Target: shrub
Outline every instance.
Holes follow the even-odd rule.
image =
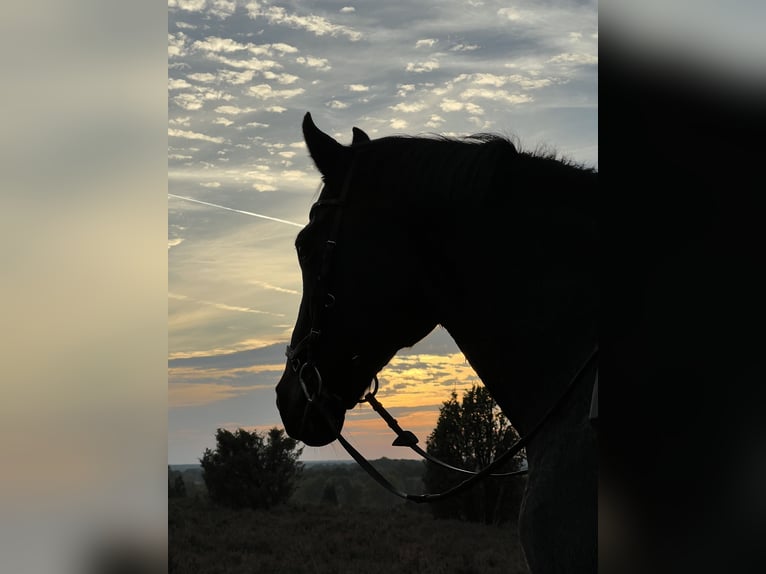
[[[284,430],[272,428],[265,437],[256,431],[250,432],[240,428],[233,432],[219,428],[216,433],[216,450],[206,449],[200,461],[203,468],[203,477],[210,499],[217,504],[233,508],[266,508],[287,501],[294,490],[296,478],[300,475],[303,465],[298,460],[303,448],[297,448],[297,441],[286,436]]]

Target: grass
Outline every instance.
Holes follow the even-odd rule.
[[[460,574],[527,573],[514,525],[494,526],[450,520],[437,520],[421,507],[402,506],[386,510],[315,505],[285,505],[267,511],[235,510],[217,507],[203,498],[169,499],[169,571],[174,574],[202,573],[207,574],[352,574]]]

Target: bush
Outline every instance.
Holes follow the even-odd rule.
[[[203,477],[210,499],[217,504],[233,508],[266,508],[287,501],[294,490],[296,480],[304,467],[298,460],[303,448],[297,448],[297,441],[286,436],[284,430],[272,428],[265,437],[256,431],[251,433],[241,428],[234,432],[218,428],[216,434],[216,450],[206,449],[200,461],[203,468]]]

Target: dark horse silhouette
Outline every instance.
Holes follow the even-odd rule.
[[[343,146],[317,128],[307,113],[302,126],[307,146],[325,184],[295,242],[303,277],[303,296],[288,352],[287,366],[277,386],[277,404],[288,435],[318,447],[334,441],[343,426],[345,411],[354,407],[376,375],[399,349],[413,345],[439,324],[446,329],[511,422],[522,435],[538,424],[596,348],[596,172],[549,155],[519,152],[508,139],[484,134],[463,139],[390,137],[373,140],[355,127],[352,146]],[[530,570],[535,573],[583,573],[596,571],[597,509],[597,453],[595,432],[588,420],[596,365],[590,362],[582,378],[527,445],[529,473],[519,524],[521,540]]]

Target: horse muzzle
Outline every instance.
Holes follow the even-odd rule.
[[[285,430],[290,437],[301,441],[309,446],[318,447],[324,446],[336,440],[342,429],[344,423],[346,410],[341,399],[317,389],[313,394],[307,390],[307,386],[301,375],[288,367],[285,371],[276,388],[277,398],[276,402]]]

